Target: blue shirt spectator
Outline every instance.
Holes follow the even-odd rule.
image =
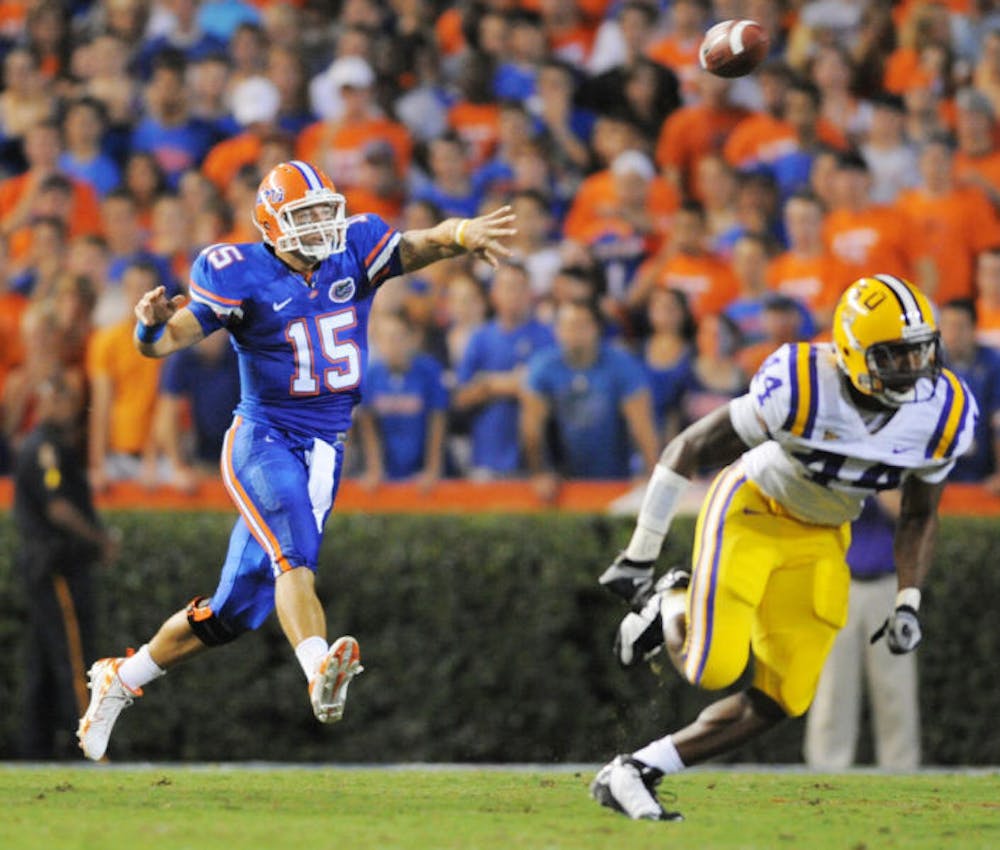
[[[554,338],[549,327],[531,318],[530,283],[524,267],[508,263],[497,271],[490,295],[497,317],[472,334],[457,370],[456,407],[473,409],[472,434],[472,466],[483,473],[510,474],[519,470],[518,402],[522,373],[529,359],[537,352],[554,345]]]
[[[375,415],[381,435],[383,471],[388,480],[406,479],[418,474],[424,467],[429,428],[430,414],[437,411],[444,413],[448,405],[448,395],[442,380],[442,368],[431,355],[417,353],[404,371],[395,371],[383,359],[373,360],[365,374],[362,387],[363,406]]]
[[[210,124],[191,117],[188,110],[185,76],[186,62],[182,56],[171,50],[158,57],[144,93],[145,115],[135,126],[130,137],[131,153],[145,152],[153,155],[166,175],[171,188],[175,188],[181,174],[186,170],[199,164],[214,142]]]
[[[191,459],[197,463],[215,467],[222,450],[224,436],[232,421],[234,411],[239,401],[240,392],[237,356],[225,332],[208,337],[196,346],[177,352],[166,359],[160,377],[160,392],[169,402],[184,403],[189,413],[192,427]],[[173,422],[168,433],[180,432],[179,424]]]
[[[433,357],[419,351],[420,336],[406,312],[384,312],[373,317],[372,338],[377,352],[364,374],[361,391],[362,400],[358,410],[358,425],[365,454],[366,472],[362,482],[375,487],[382,479],[399,480],[423,476],[423,484],[430,487],[441,475],[448,396],[443,379],[443,369]]]
[[[530,361],[526,378],[522,430],[529,462],[536,473],[540,472],[546,421],[551,421],[553,436],[553,467],[568,478],[623,479],[632,475],[630,434],[634,439],[646,466],[651,468],[656,460],[658,445],[653,424],[648,378],[642,366],[632,355],[603,341],[601,337],[601,322],[595,305],[581,302],[568,302],[561,306],[557,318],[558,346],[538,354]]]

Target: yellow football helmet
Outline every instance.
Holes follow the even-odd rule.
[[[886,273],[856,280],[842,295],[835,310],[832,329],[838,364],[857,391],[891,407],[924,399],[931,395],[940,370],[939,336],[933,309],[928,299],[912,283]]]

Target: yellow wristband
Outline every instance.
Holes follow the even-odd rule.
[[[463,237],[465,229],[469,222],[469,219],[462,219],[455,228],[454,240],[457,245],[463,248],[467,247],[465,244]]]

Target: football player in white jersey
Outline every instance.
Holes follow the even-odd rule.
[[[959,377],[941,367],[937,326],[929,300],[909,282],[885,273],[857,280],[842,295],[834,316],[832,344],[789,344],[777,350],[754,376],[748,393],[693,424],[667,445],[649,482],[631,541],[599,581],[633,605],[619,627],[615,648],[621,663],[630,667],[665,647],[674,665],[689,682],[709,690],[725,688],[738,679],[753,656],[751,686],[710,705],[691,724],[604,765],[590,787],[596,801],[635,819],[676,820],[682,815],[662,809],[654,789],[660,778],[739,746],[784,719],[803,714],[811,702],[826,655],[846,618],[849,574],[845,559],[851,523],[868,493],[901,487],[902,500],[894,546],[899,589],[894,608],[872,640],[884,637],[891,653],[911,653],[920,644],[920,589],[931,562],[937,525],[937,507],[947,474],[970,443],[978,411],[974,397]],[[697,469],[729,463],[713,480],[697,520],[691,571],[671,570],[653,585],[653,568],[680,498]]]

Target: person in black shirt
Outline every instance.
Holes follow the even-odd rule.
[[[72,756],[75,750],[73,735],[76,717],[85,709],[88,699],[84,677],[93,656],[90,646],[94,623],[91,572],[95,561],[112,561],[117,551],[117,535],[102,526],[95,512],[79,446],[83,399],[81,389],[59,378],[49,378],[38,388],[38,424],[25,440],[16,458],[14,476],[14,518],[20,541],[17,562],[27,604],[26,657],[21,755],[32,760]]]

